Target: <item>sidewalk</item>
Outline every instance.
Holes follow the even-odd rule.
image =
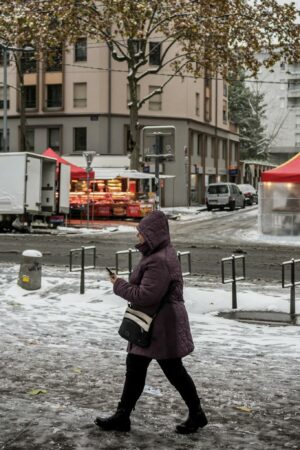
[[[270,450],[298,449],[300,440],[299,412],[300,408],[300,328],[296,326],[272,327],[238,322],[219,317],[219,311],[230,311],[231,299],[230,289],[220,288],[201,279],[196,287],[186,280],[185,297],[195,344],[195,352],[185,359],[185,364],[193,377],[199,390],[204,408],[209,418],[209,425],[194,435],[181,436],[174,433],[174,427],[186,416],[186,408],[176,392],[167,382],[155,361],[150,367],[145,391],[132,416],[132,432],[123,434],[103,432],[92,423],[96,415],[113,413],[121,392],[125,371],[126,343],[116,333],[126,305],[123,300],[113,295],[105,273],[86,273],[86,294],[79,295],[79,273],[70,273],[65,269],[43,268],[42,288],[37,291],[26,291],[17,286],[18,267],[1,265],[0,278],[2,288],[0,292],[0,350],[1,354],[0,389],[0,450],[62,450],[135,449],[155,450],[185,449]],[[264,310],[288,312],[289,303],[287,298],[278,294],[275,287],[265,286],[264,292],[258,291],[248,285],[239,293],[238,304],[241,311],[259,306]]]

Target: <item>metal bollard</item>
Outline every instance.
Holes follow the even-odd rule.
[[[22,258],[19,273],[18,281],[18,285],[24,289],[29,290],[36,290],[41,288],[42,267],[41,263],[42,259],[42,253],[36,250],[25,250],[22,254]]]
[[[245,279],[245,256],[243,255],[235,256],[237,255],[232,255],[231,257],[225,258],[222,259],[222,283],[224,284],[228,283],[232,283],[232,309],[237,309],[237,298],[236,285],[236,281],[243,280]],[[228,279],[225,279],[225,262],[228,262],[226,261],[231,261],[232,271],[232,278]],[[238,259],[242,259],[242,261],[243,275],[238,277],[236,275],[236,260]]]
[[[137,254],[140,252],[136,249],[133,249],[129,248],[128,250],[120,251],[116,252],[116,274],[126,275],[130,275],[132,271],[133,267],[133,254]],[[121,255],[128,255],[128,259],[127,264],[128,270],[122,271],[120,270],[119,257]]]
[[[182,268],[183,264],[182,258],[183,256],[187,256],[188,266],[188,271],[184,272],[182,272],[182,276],[184,277],[190,275],[191,275],[191,255],[189,251],[185,251],[183,252],[177,251],[177,256],[181,265]]]
[[[295,268],[296,264],[300,262],[300,259],[296,260],[292,258],[290,261],[283,262],[282,265],[282,288],[286,288],[290,287],[290,314],[291,316],[295,315],[296,311],[295,291],[295,287],[300,284],[300,281],[295,281]],[[290,283],[285,283],[285,268],[286,266],[290,266],[290,270],[291,276]]]
[[[70,272],[76,272],[80,271],[80,294],[84,294],[85,292],[85,270],[90,269],[95,269],[96,265],[96,248],[95,246],[91,246],[87,247],[82,246],[81,248],[75,249],[70,250],[70,254],[69,258],[70,262]],[[92,255],[93,261],[91,265],[86,265],[86,258],[87,254],[90,250],[92,251]],[[81,263],[79,267],[74,265],[73,260],[76,254],[80,254]]]
[[[121,275],[130,275],[132,271],[133,267],[133,256],[140,253],[137,249],[133,249],[129,248],[128,250],[118,251],[116,253],[116,274]],[[182,267],[182,257],[185,256],[187,257],[188,265],[188,271],[182,273],[182,276],[186,276],[191,274],[191,255],[189,251],[183,252],[178,251],[177,254],[179,260]],[[120,270],[120,263],[119,259],[120,255],[128,255],[127,264],[128,269],[123,271]]]

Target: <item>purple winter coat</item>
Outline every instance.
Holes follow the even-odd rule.
[[[139,231],[144,237],[145,243],[136,246],[143,255],[140,261],[132,273],[128,282],[118,277],[114,285],[114,293],[128,301],[137,309],[151,316],[155,313],[161,300],[167,292],[168,299],[154,320],[150,347],[142,348],[132,344],[128,344],[128,352],[157,359],[181,358],[192,352],[194,348],[188,317],[183,298],[183,284],[181,268],[176,252],[170,241],[169,228],[167,219],[163,212],[155,211],[143,219],[137,227]]]

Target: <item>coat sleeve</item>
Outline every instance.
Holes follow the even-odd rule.
[[[141,306],[149,306],[158,304],[167,291],[170,283],[170,274],[167,265],[161,260],[152,260],[146,265],[140,284],[133,284],[124,280],[125,279],[118,278],[115,283],[113,289],[115,294],[123,298],[134,305]]]

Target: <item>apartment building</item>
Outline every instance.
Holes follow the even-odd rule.
[[[283,61],[279,61],[270,69],[261,67],[256,81],[252,80],[248,85],[264,95],[264,102],[266,106],[266,115],[264,121],[267,135],[270,140],[269,153],[271,161],[277,165],[288,160],[293,156],[300,151],[300,63],[288,64]],[[263,53],[258,56],[261,61],[266,57]]]
[[[110,157],[116,166],[116,159],[127,154],[129,130],[128,88],[126,67],[113,60],[105,44],[97,43],[81,38],[69,49],[56,49],[40,61],[32,61],[28,52],[22,56],[22,68],[24,75],[26,119],[26,138],[29,151],[41,153],[49,146],[61,155],[84,165],[84,158],[78,158],[85,150],[97,152],[92,166],[101,168],[101,156]],[[174,78],[164,89],[162,93],[157,94],[144,104],[139,113],[140,130],[145,126],[172,127],[175,132],[171,144],[175,156],[172,161],[165,161],[160,164],[160,173],[171,177],[162,178],[162,203],[166,206],[181,206],[204,201],[205,187],[210,181],[238,181],[239,141],[238,130],[228,122],[227,101],[227,83],[220,77],[209,77],[195,80],[192,76]],[[7,68],[8,82],[8,117],[9,151],[20,151],[20,97],[15,64],[11,60]],[[150,75],[143,79],[139,87],[140,99],[161,85],[164,75]],[[0,151],[3,151],[2,133],[3,99],[3,61],[0,57]],[[156,49],[150,53],[149,66],[157,66],[163,46],[149,42]],[[154,172],[154,162],[145,160],[141,131],[141,170]]]

